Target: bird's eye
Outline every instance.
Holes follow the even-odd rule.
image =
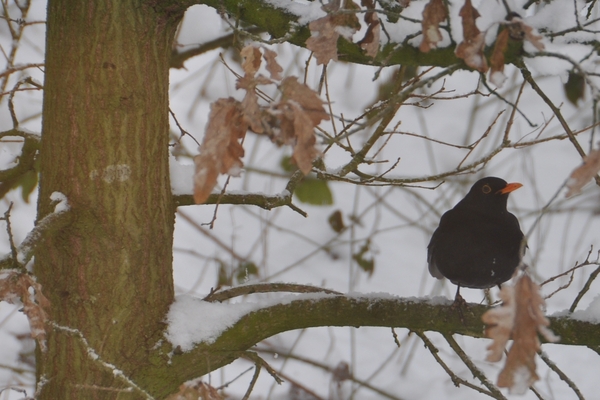
[[[491,191],[492,190],[490,186],[486,184],[482,188],[482,192],[485,194],[489,194]]]

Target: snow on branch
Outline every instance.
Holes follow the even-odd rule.
[[[24,266],[30,261],[34,254],[35,247],[43,238],[49,232],[55,231],[67,225],[70,220],[68,217],[69,206],[68,201],[65,195],[59,192],[55,192],[51,194],[50,198],[55,204],[54,212],[49,214],[40,220],[36,225],[29,233],[18,248],[17,257],[17,261]]]
[[[154,397],[134,382],[121,370],[114,365],[103,360],[93,347],[92,348],[86,338],[79,330],[51,322],[50,325],[57,331],[63,332],[77,338],[84,347],[87,354],[90,359],[112,372],[113,376],[122,381],[129,387],[125,389],[120,390],[124,392],[131,392],[134,390],[140,393],[148,400],[154,400]]]

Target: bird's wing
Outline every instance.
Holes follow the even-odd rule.
[[[428,252],[427,253],[428,268],[430,275],[438,279],[443,279],[444,277],[439,270],[434,260],[433,253],[434,255],[437,235],[439,234],[439,227],[434,232],[427,248]]]

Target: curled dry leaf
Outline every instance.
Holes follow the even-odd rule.
[[[244,59],[242,65],[245,75],[237,79],[236,86],[237,89],[244,89],[246,93],[241,105],[244,122],[248,125],[250,129],[256,133],[263,133],[264,131],[261,120],[261,110],[258,103],[258,97],[254,89],[260,84],[270,84],[274,82],[261,75],[255,76],[261,64],[261,54],[259,49],[250,45],[241,50],[241,54]],[[267,63],[267,67],[272,77],[277,77],[281,79],[279,75],[283,70],[275,60],[276,53],[268,49],[264,49],[264,57]]]
[[[277,53],[271,50],[264,48],[264,58],[266,62],[266,68],[270,75],[271,79],[278,80],[282,80],[281,73],[283,72],[283,68],[280,66],[276,60]]]
[[[483,49],[485,45],[485,35],[477,28],[475,20],[481,16],[472,5],[470,0],[466,0],[459,14],[462,18],[463,34],[463,41],[457,47],[455,52],[456,56],[464,60],[468,66],[483,73],[487,72],[488,68],[487,61],[483,53]]]
[[[488,310],[482,317],[482,321],[486,324],[485,336],[493,339],[492,343],[487,348],[489,352],[486,358],[487,361],[496,362],[501,360],[505,346],[509,339],[514,326],[515,312],[515,301],[514,288],[509,285],[504,285],[500,291],[499,296],[502,301],[502,306]]]
[[[292,159],[305,175],[309,173],[312,168],[312,161],[319,155],[315,145],[316,141],[314,129],[322,120],[329,120],[329,115],[324,111],[323,102],[316,93],[307,86],[298,82],[296,77],[288,77],[283,80],[280,86],[282,93],[282,100],[274,108],[279,111],[273,114],[279,119],[279,136],[272,139],[277,142],[294,145],[294,151]]]
[[[245,47],[241,50],[240,54],[243,58],[242,67],[247,77],[248,76],[254,77],[254,76],[260,67],[261,63],[261,55],[260,50],[256,47],[250,45]]]
[[[245,76],[237,79],[236,86],[237,89],[242,89],[246,91],[244,98],[241,103],[241,109],[244,121],[253,132],[258,133],[264,133],[264,128],[262,124],[262,108],[259,106],[258,99],[255,89],[259,84],[270,84],[275,83],[260,74],[256,77]]]
[[[313,21],[308,25],[312,35],[306,41],[306,47],[314,53],[318,65],[322,64],[326,64],[331,60],[337,61],[337,44],[340,34],[349,39],[361,27],[355,14],[341,13],[334,13],[340,9],[340,1],[332,2],[322,8],[329,13],[326,16]],[[355,9],[359,7],[350,0],[345,0],[343,9]]]
[[[280,88],[282,92],[282,98],[281,102],[292,101],[298,103],[303,111],[309,116],[312,126],[316,126],[323,120],[328,120],[329,116],[325,111],[323,106],[324,104],[316,92],[311,89],[306,85],[298,82],[296,77],[287,77],[282,82]]]
[[[423,52],[427,52],[434,48],[437,48],[437,43],[442,40],[442,35],[439,26],[439,24],[447,18],[447,10],[442,0],[432,0],[425,6],[422,16],[423,14],[422,26],[423,38],[419,48]]]
[[[252,131],[259,134],[264,132],[264,129],[262,125],[262,118],[261,120],[262,111],[258,103],[258,97],[254,89],[256,85],[254,84],[246,88],[246,93],[241,103],[241,107],[244,121]]]
[[[197,204],[204,202],[208,197],[216,184],[218,175],[223,174],[237,175],[243,165],[241,158],[244,154],[244,150],[239,141],[244,137],[248,127],[243,115],[239,102],[231,98],[218,100],[211,105],[211,110],[204,138],[200,148],[200,154],[194,158],[195,167],[194,184],[194,199]]]
[[[309,28],[311,32],[311,37],[308,38],[306,42],[306,47],[313,52],[317,60],[317,65],[326,64],[331,60],[337,61],[337,42],[340,35],[335,29],[334,25],[332,23],[332,17],[328,15],[310,23]]]
[[[495,325],[486,329],[486,336],[492,338],[493,342],[489,347],[488,361],[496,361],[501,358],[502,352],[507,340],[507,335],[509,328],[513,343],[508,353],[504,368],[499,375],[497,383],[499,387],[508,387],[510,392],[516,394],[523,394],[535,381],[539,379],[536,373],[535,357],[540,348],[538,332],[551,342],[555,342],[559,339],[548,329],[549,321],[544,315],[542,309],[544,301],[539,292],[539,286],[535,284],[527,274],[523,274],[518,278],[512,295],[508,292],[501,291],[508,301],[500,307],[488,311],[482,316],[483,323]]]
[[[490,58],[491,70],[490,75],[490,79],[492,83],[498,87],[502,87],[506,79],[506,77],[504,73],[505,55],[504,55],[508,46],[509,33],[508,29],[503,29],[497,36],[495,45],[492,54]]]
[[[600,150],[593,150],[585,157],[583,164],[574,170],[571,174],[567,183],[568,191],[565,197],[570,197],[580,193],[582,188],[600,171]]]
[[[342,382],[352,378],[352,375],[350,371],[348,363],[344,361],[340,361],[334,370],[332,374],[332,380],[335,382]]]
[[[19,299],[23,305],[23,311],[27,317],[30,323],[31,335],[38,343],[42,351],[45,352],[47,348],[46,343],[46,324],[48,320],[48,316],[46,310],[50,309],[50,301],[43,295],[41,286],[31,275],[12,270],[5,270],[0,273],[0,300],[14,304]],[[33,288],[33,293],[30,293],[29,288]]]
[[[365,13],[364,20],[367,24],[367,30],[363,39],[358,42],[362,49],[365,50],[365,54],[373,58],[377,56],[379,49],[381,27],[379,19],[377,15],[374,11]],[[375,5],[373,0],[362,0],[361,4],[371,10],[375,10]]]
[[[293,120],[293,133],[295,137],[294,151],[291,159],[306,176],[311,171],[313,159],[316,159],[319,153],[315,147],[316,139],[315,140],[314,126],[308,113],[303,110],[299,105],[294,102],[290,102],[286,105],[292,113],[286,113],[288,118]]]

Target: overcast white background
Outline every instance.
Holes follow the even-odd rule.
[[[520,220],[523,231],[528,233],[544,207],[582,160],[567,139],[520,149],[505,149],[478,172],[451,178],[435,190],[421,188],[369,187],[330,182],[335,204],[328,206],[312,206],[295,201],[309,216],[305,218],[286,207],[268,211],[250,206],[219,206],[214,229],[201,231],[177,214],[174,255],[176,294],[206,295],[216,284],[220,262],[237,267],[240,258],[257,264],[260,275],[249,280],[304,283],[347,292],[401,297],[454,296],[455,286],[428,276],[425,249],[442,213],[453,206],[479,177],[493,175],[525,185],[510,195],[509,208]],[[333,367],[346,361],[355,376],[400,399],[479,399],[487,396],[454,384],[420,341],[403,329],[396,329],[402,346],[398,349],[388,328],[322,328],[288,332],[269,339],[259,347],[269,347],[281,353],[288,351]],[[580,196],[565,200],[564,189],[529,235],[526,262],[538,284],[584,260],[591,247],[600,248],[600,190],[589,184]],[[471,96],[464,99],[429,102],[429,108],[402,105],[391,127],[400,120],[399,130],[463,145],[480,138],[499,112],[505,111],[484,141],[466,162],[481,158],[501,142],[511,108],[493,96]],[[232,69],[241,72],[234,50],[217,50],[186,61],[184,69],[171,72],[171,107],[184,128],[201,141],[211,101],[230,95],[240,99],[244,93],[235,89],[235,77],[219,60],[219,51]],[[394,135],[377,157],[390,162],[360,168],[371,173],[386,171],[398,157],[402,160],[388,177],[421,177],[454,169],[467,152],[409,136]],[[353,120],[375,101],[379,84],[389,78],[393,68],[384,69],[377,81],[372,81],[377,68],[333,62],[328,68],[328,83],[334,114]],[[15,386],[33,393],[34,374],[17,374],[8,367],[34,370],[17,357],[33,343],[16,338],[28,333],[28,323],[17,307],[0,302],[0,387]],[[276,148],[266,139],[249,134],[245,141],[247,171],[230,182],[229,189],[276,194],[284,190],[287,179],[253,172],[257,169],[285,173],[279,166],[282,156],[291,154],[291,148]],[[566,100],[563,89],[569,64],[546,57],[526,60],[540,86],[560,108],[573,131],[591,125],[593,93],[588,90],[577,108]],[[387,397],[346,382],[338,389],[330,374],[296,361],[264,355],[266,360],[279,370],[324,398],[348,398],[353,388],[357,399],[378,399]],[[588,400],[597,397],[597,378],[600,374],[600,356],[581,346],[543,345],[543,350],[575,383]],[[188,11],[178,38],[182,50],[224,35],[228,28],[212,8],[197,5]],[[519,108],[537,127],[532,127],[518,114],[510,135],[511,141],[535,139],[545,121],[552,119],[551,109],[526,85]],[[21,241],[34,224],[36,193],[25,204],[19,190],[11,192],[0,204],[0,214],[14,201],[12,215],[14,239]],[[537,28],[565,29],[574,25],[573,2],[564,0],[545,5],[546,9],[526,20]],[[572,399],[576,394],[538,359],[539,382],[535,386],[545,399]],[[547,300],[547,315],[566,310],[596,266],[588,266],[575,273],[571,286]],[[286,76],[295,75],[302,79],[309,51],[285,44],[269,47],[277,52]],[[487,341],[455,335],[473,361],[494,381],[503,364],[485,362]],[[30,27],[18,56],[19,63],[43,62],[44,25]],[[477,88],[479,74],[472,72],[456,72],[445,80],[446,97],[469,93]],[[438,333],[427,333],[446,363],[462,378],[479,384]],[[278,386],[264,370],[251,398],[287,399],[291,397],[289,383]],[[25,92],[14,97],[18,116],[23,120],[41,113],[41,93]],[[547,49],[580,60],[590,49],[567,41],[584,37],[580,34],[545,42]],[[473,2],[483,16],[477,22],[482,31],[504,17],[504,8],[494,1]],[[238,361],[204,378],[214,386],[225,384],[253,365],[247,361]],[[375,268],[372,277],[360,270],[351,258],[369,238]],[[500,93],[513,102],[523,78],[513,66],[505,67],[508,79]],[[215,206],[180,207],[180,212],[200,224],[211,221]],[[393,40],[400,40],[420,27],[406,22],[386,23]],[[332,171],[348,162],[347,154],[334,148],[323,156],[328,170]],[[252,376],[252,370],[228,386],[226,391],[233,399],[242,397]],[[9,167],[20,148],[18,144],[0,143],[1,168]],[[339,235],[330,228],[327,219],[338,208],[350,229]],[[313,58],[308,69],[307,85],[317,88],[322,70]],[[5,95],[0,104],[0,131],[12,128]],[[45,2],[34,0],[28,20],[45,20]],[[314,18],[320,12],[315,5],[296,1],[294,10]],[[192,184],[191,176],[178,167],[172,181],[179,188]],[[600,284],[596,281],[577,309],[585,310],[600,291]],[[464,289],[461,293],[468,302],[483,302],[483,291]],[[554,119],[539,137],[547,137],[565,133]],[[419,18],[425,2],[415,0],[404,15]],[[235,302],[277,301],[277,295],[237,298]],[[543,287],[546,296],[569,281],[565,277]],[[368,129],[351,137],[356,150],[368,137]],[[39,116],[22,125],[30,131],[41,131]],[[0,21],[0,39],[5,47],[10,41],[4,21]],[[43,83],[42,72],[29,69],[12,83],[28,74]],[[590,132],[577,137],[586,151],[590,149]],[[585,60],[585,65],[599,71],[597,54]],[[19,399],[23,395],[6,389],[0,399]],[[186,138],[182,146],[195,155],[198,146]],[[8,252],[5,229],[2,223],[0,249]],[[455,41],[462,38],[459,22],[452,25]],[[511,396],[503,389],[508,398],[535,399],[536,395]],[[455,17],[463,2],[456,2],[450,10]],[[177,164],[191,164],[190,158],[178,157]],[[438,90],[442,82],[437,82],[423,93]],[[331,121],[320,125],[331,134]],[[429,189],[439,182],[421,183]],[[592,19],[600,15],[596,4]],[[579,10],[586,3],[577,0]]]

